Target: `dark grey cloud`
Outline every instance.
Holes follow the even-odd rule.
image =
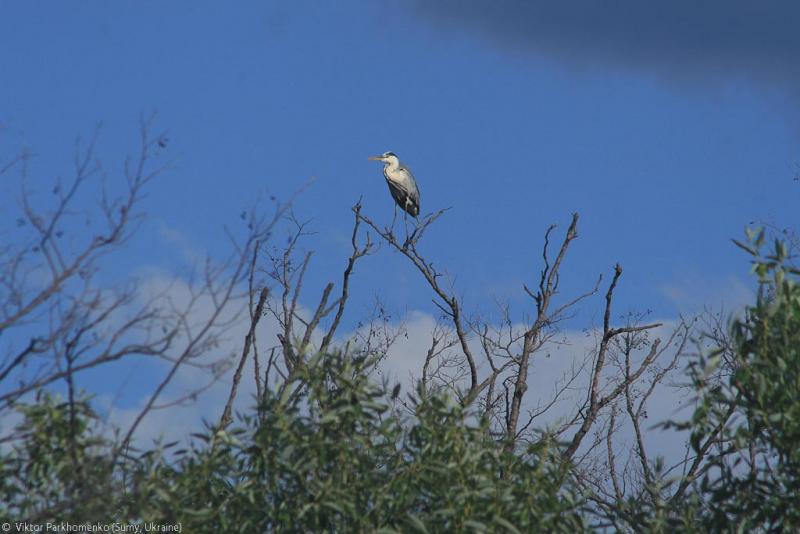
[[[571,0],[415,0],[414,5],[417,12],[440,28],[462,29],[478,33],[496,44],[553,57],[560,60],[605,66],[610,64],[679,78],[708,79],[733,78],[787,85],[795,93],[800,87],[800,0]]]

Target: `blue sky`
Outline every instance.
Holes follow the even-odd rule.
[[[581,212],[580,237],[563,271],[565,293],[584,290],[618,261],[625,267],[616,311],[652,309],[657,317],[674,317],[703,303],[739,305],[743,286],[749,285],[747,258],[730,243],[751,220],[796,226],[800,186],[793,180],[800,155],[800,80],[788,59],[800,52],[797,38],[780,39],[788,21],[797,20],[797,9],[786,3],[769,4],[788,14],[752,13],[733,1],[730,13],[699,8],[693,31],[674,31],[691,5],[681,1],[675,18],[637,8],[624,25],[611,13],[594,21],[543,11],[542,20],[527,27],[525,7],[516,19],[475,1],[465,2],[463,13],[448,2],[298,2],[3,2],[0,6],[0,149],[4,158],[26,145],[38,154],[33,175],[45,181],[67,171],[75,137],[103,123],[100,153],[112,171],[135,146],[139,115],[157,109],[159,127],[167,130],[175,167],[152,186],[145,206],[151,217],[118,260],[117,273],[151,265],[169,269],[183,260],[164,235],[174,233],[189,247],[219,255],[226,247],[223,225],[237,226],[239,213],[260,193],[287,198],[313,176],[317,180],[298,200],[294,211],[317,232],[305,245],[317,251],[307,287],[310,295],[339,275],[346,259],[352,214],[348,208],[363,196],[366,213],[378,220],[390,221],[393,206],[378,165],[366,157],[392,149],[414,170],[421,188],[423,212],[452,207],[425,239],[424,251],[453,274],[469,308],[493,312],[496,299],[508,300],[520,310],[529,305],[520,287],[537,276],[543,232],[551,222],[565,228],[573,211]],[[351,322],[379,295],[395,310],[433,310],[425,284],[399,255],[385,249],[357,268]]]

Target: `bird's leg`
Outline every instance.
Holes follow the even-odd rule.
[[[390,226],[392,234],[393,233],[396,220],[397,210],[397,206],[395,203],[393,217],[391,227]]]
[[[419,229],[419,225],[417,220],[415,219],[414,225],[415,225],[414,229],[412,232],[410,237],[409,238],[410,241],[414,241],[417,233]]]
[[[413,233],[409,237],[408,218],[407,213],[404,208],[403,220],[404,219],[405,238],[403,246],[403,249],[406,249],[411,242],[413,238]]]

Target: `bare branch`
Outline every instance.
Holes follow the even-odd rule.
[[[265,303],[269,292],[266,287],[261,290],[255,312],[252,317],[250,327],[246,337],[239,364],[235,372],[233,379],[229,396],[219,423],[219,428],[223,429],[229,425],[232,421],[231,415],[233,403],[235,399],[245,362],[255,338],[255,332],[257,324],[262,316]]]
[[[617,328],[611,328],[610,321],[614,289],[622,273],[622,268],[616,264],[613,278],[606,295],[606,304],[603,322],[603,333],[598,350],[593,370],[588,399],[588,406],[584,415],[582,424],[573,438],[561,455],[566,460],[570,460],[577,450],[586,434],[594,423],[601,409],[618,397],[629,385],[635,382],[661,352],[658,349],[661,340],[655,340],[651,346],[650,352],[643,361],[638,370],[628,376],[609,394],[600,399],[600,379],[608,352],[609,345],[614,337],[624,333],[639,332],[658,327],[660,323],[641,326],[633,326]]]
[[[372,246],[368,233],[365,245],[360,248],[357,242],[357,237],[361,219],[362,221],[360,200],[352,209],[355,216],[354,224],[351,239],[352,253],[348,260],[348,262],[343,274],[341,295],[337,301],[337,311],[334,317],[333,321],[324,337],[320,347],[320,352],[325,352],[328,348],[339,325],[343,315],[349,294],[349,283],[356,261],[360,258],[370,253]]]
[[[508,450],[513,450],[518,432],[518,425],[523,398],[527,390],[527,381],[531,355],[541,345],[542,337],[542,331],[550,322],[549,309],[553,296],[557,293],[558,285],[559,269],[573,240],[577,238],[577,227],[579,215],[575,212],[552,267],[550,267],[547,251],[549,244],[550,235],[555,226],[550,226],[545,235],[545,243],[543,247],[544,268],[541,273],[538,293],[533,295],[537,308],[537,315],[535,320],[525,333],[523,341],[522,352],[519,360],[511,403],[506,432]],[[527,293],[532,293],[526,288]]]
[[[615,456],[613,452],[613,442],[612,437],[614,432],[616,417],[616,407],[612,406],[611,414],[606,437],[607,451],[607,459],[609,468],[609,472],[613,487],[615,497],[617,502],[621,502],[623,498],[623,493],[620,487],[618,474],[615,464]]]
[[[361,220],[374,229],[386,242],[408,258],[424,277],[433,291],[444,303],[443,310],[452,322],[463,353],[469,367],[470,379],[470,387],[465,399],[475,399],[475,394],[479,386],[477,366],[469,344],[458,298],[445,290],[438,281],[442,274],[435,270],[432,263],[426,261],[417,249],[417,245],[425,230],[447,210],[441,210],[425,218],[419,223],[414,231],[404,242],[400,243],[390,229],[382,229],[359,210],[355,215]]]

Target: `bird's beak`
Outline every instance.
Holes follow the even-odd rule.
[[[369,159],[368,160],[376,161],[380,161],[382,160],[382,156],[371,156],[367,158]]]

